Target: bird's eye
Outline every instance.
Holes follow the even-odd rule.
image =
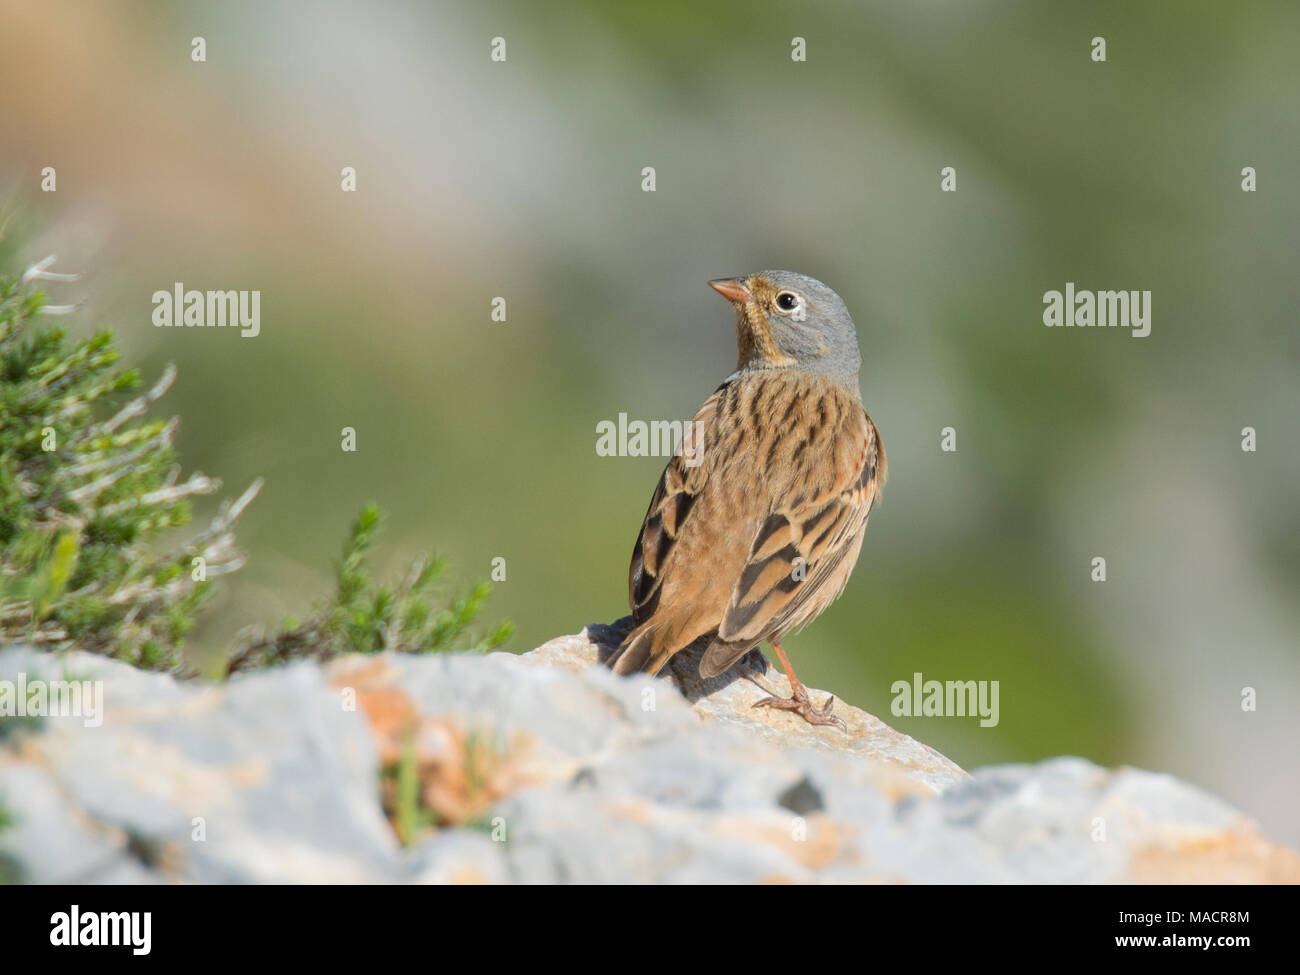
[[[775,300],[778,308],[783,311],[792,311],[799,305],[799,298],[795,293],[788,291],[782,291],[777,295]]]

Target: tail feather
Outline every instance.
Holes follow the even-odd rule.
[[[726,671],[758,645],[754,640],[726,641],[715,637],[706,650],[699,665],[700,677],[707,679],[718,676]]]
[[[625,675],[642,672],[654,675],[661,670],[673,653],[671,649],[655,645],[655,628],[644,626],[635,629],[629,633],[607,662],[615,674]]]

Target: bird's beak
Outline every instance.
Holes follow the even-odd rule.
[[[708,281],[709,285],[730,301],[740,304],[746,302],[753,296],[744,279],[738,278],[721,278]]]

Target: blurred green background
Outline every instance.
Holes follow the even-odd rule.
[[[970,766],[1067,753],[1170,771],[1228,798],[1285,841],[1300,842],[1300,517],[1299,350],[1300,9],[1293,3],[684,3],[30,3],[0,1],[0,193],[24,258],[53,253],[86,276],[55,294],[87,305],[78,327],[111,326],[150,378],[173,360],[181,376],[164,404],[182,417],[181,457],[237,492],[258,475],[268,484],[241,524],[249,566],[224,588],[196,640],[212,651],[246,624],[305,614],[325,587],[349,518],[372,498],[392,514],[379,559],[392,570],[424,547],[449,555],[463,580],[488,577],[494,556],[508,563],[487,615],[516,621],[518,650],[626,612],[626,562],[663,459],[597,457],[595,427],[602,418],[686,419],[734,365],[733,314],[704,281],[775,266],[812,274],[838,290],[855,316],[864,353],[863,396],[888,445],[891,478],[845,598],[787,646],[801,674]],[[178,280],[193,288],[262,290],[262,335],[152,327],[150,295]],[[1070,280],[1081,288],[1152,290],[1153,334],[1043,328],[1042,294]],[[1000,680],[1001,722],[890,717],[890,684],[918,672],[935,679]],[[57,167],[57,193],[39,192],[41,166]],[[341,167],[357,168],[358,193],[340,192]],[[357,428],[359,451],[339,451],[341,427]],[[943,166],[956,167],[958,192],[939,192]],[[939,451],[942,427],[957,428],[957,453]],[[1258,428],[1258,453],[1239,449],[1245,425]],[[1241,167],[1258,170],[1258,192],[1241,192]],[[508,299],[508,322],[489,320],[494,296]],[[1108,582],[1089,580],[1095,555],[1108,559]],[[792,37],[807,38],[808,62],[791,62]],[[641,167],[657,168],[657,192],[641,192]],[[207,63],[190,61],[192,36],[206,38]],[[1092,62],[1090,39],[1106,37],[1108,61]],[[489,60],[492,37],[507,39],[507,61]],[[1258,689],[1259,711],[1240,710],[1245,686]]]

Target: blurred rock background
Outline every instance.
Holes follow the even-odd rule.
[[[181,375],[166,405],[184,419],[179,444],[186,465],[223,478],[232,495],[259,474],[268,480],[240,533],[250,562],[210,611],[196,648],[216,653],[241,625],[307,612],[356,509],[373,498],[393,514],[384,552],[394,568],[422,546],[450,555],[463,577],[487,577],[494,556],[508,560],[489,613],[515,619],[520,649],[625,612],[627,557],[662,459],[597,457],[594,427],[603,418],[687,418],[734,364],[732,317],[704,280],[771,266],[802,270],[837,288],[855,315],[864,350],[863,394],[889,449],[891,480],[846,597],[788,648],[801,673],[970,767],[1068,754],[1171,771],[1258,817],[1275,840],[1300,842],[1300,707],[1299,348],[1297,338],[1300,145],[1300,10],[1290,4],[1102,3],[1081,7],[1011,3],[602,4],[0,3],[0,246],[86,272],[68,295],[87,302],[79,327],[111,326],[150,377],[175,360]],[[1153,291],[1152,335],[1044,329],[1041,296],[1064,285]],[[262,334],[152,328],[150,295],[178,280],[193,288],[262,290]],[[891,717],[889,684],[917,671],[938,679],[1001,680],[1001,723]],[[939,193],[940,167],[957,168],[958,193]],[[357,167],[358,193],[339,192],[341,167]],[[339,451],[341,427],[358,429],[358,453]],[[957,428],[958,452],[940,453],[939,429]],[[657,167],[658,192],[640,192],[641,167]],[[808,38],[808,63],[790,62],[793,36]],[[1094,555],[1107,557],[1109,582],[1089,581]],[[58,192],[38,192],[45,165],[57,167]],[[1108,62],[1089,60],[1092,36],[1107,37]],[[1245,425],[1259,429],[1259,452],[1239,450]],[[506,297],[509,322],[490,322],[489,302]],[[489,61],[491,37],[506,37],[508,61]],[[207,63],[190,61],[191,37],[207,39]],[[1245,165],[1259,171],[1259,192],[1240,191]],[[1259,711],[1242,713],[1242,687],[1257,688]]]
[[[929,747],[842,702],[835,707],[849,734],[751,706],[766,691],[753,671],[701,682],[675,657],[665,678],[619,678],[595,664],[613,628],[594,627],[525,653],[348,656],[324,666],[306,660],[208,687],[76,651],[56,659],[19,644],[0,649],[0,680],[56,680],[71,669],[83,681],[101,681],[96,725],[79,716],[0,722],[0,794],[15,825],[0,832],[0,879],[29,883],[984,883],[1294,884],[1300,881],[1300,855],[1271,842],[1248,815],[1170,775],[1126,768],[1111,771],[1070,756],[965,772]]]

